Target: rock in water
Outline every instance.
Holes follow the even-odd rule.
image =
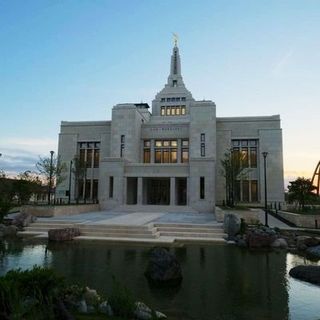
[[[276,240],[277,236],[275,231],[267,227],[261,227],[263,228],[259,228],[251,230],[247,233],[247,239],[246,237],[247,243],[249,248],[266,248],[270,247],[272,243]]]
[[[279,238],[277,239],[271,243],[271,247],[276,248],[286,249],[288,246],[288,244],[286,240],[282,238]]]
[[[182,277],[182,272],[181,267],[179,262],[174,255],[164,248],[156,248],[151,251],[150,258],[145,275],[149,280],[158,284],[167,285],[176,285],[181,283]]]
[[[306,253],[314,257],[315,258],[319,258],[320,260],[320,245],[316,245],[318,246],[310,247],[309,246],[306,250]]]
[[[240,232],[240,228],[241,222],[240,218],[234,214],[229,213],[224,215],[224,232],[228,234],[229,239],[234,237],[235,236]]]
[[[62,241],[71,240],[75,237],[80,235],[80,231],[79,228],[64,228],[62,229],[52,229],[48,231],[48,237],[50,241]]]
[[[289,273],[291,277],[301,280],[309,282],[313,284],[320,285],[320,266],[309,266],[301,265],[295,267],[291,269]]]
[[[30,225],[30,223],[33,223],[37,218],[31,214],[27,213],[20,213],[13,219],[12,224],[13,225],[17,226],[18,228],[22,228],[26,227]]]

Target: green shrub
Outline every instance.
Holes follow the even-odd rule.
[[[131,292],[128,288],[122,285],[113,277],[112,290],[112,292],[108,300],[109,303],[115,315],[123,317],[128,318],[132,317],[135,309],[135,301]]]
[[[4,276],[0,278],[0,317],[12,319],[47,319],[45,320],[55,319],[54,312],[54,302],[61,297],[61,289],[64,284],[63,278],[59,277],[52,270],[35,266],[32,270],[27,270],[23,271],[19,269],[10,271]]]

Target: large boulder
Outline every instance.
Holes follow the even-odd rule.
[[[167,317],[166,315],[158,311],[154,311],[145,304],[142,302],[136,302],[135,305],[135,309],[134,314],[136,319],[141,320],[151,320],[156,318],[157,319],[166,319]]]
[[[51,241],[66,241],[71,240],[75,237],[79,236],[80,235],[80,231],[79,228],[64,228],[60,229],[52,229],[48,231],[48,239]]]
[[[275,240],[271,243],[271,247],[274,248],[286,249],[288,246],[288,245],[287,241],[283,238],[279,238]]]
[[[309,266],[301,265],[295,267],[290,270],[289,274],[294,278],[312,283],[313,284],[320,285],[320,266]]]
[[[320,259],[320,245],[319,245],[312,247],[308,247],[305,252],[309,255],[315,258],[316,258]]]
[[[18,228],[22,228],[26,227],[30,225],[30,223],[33,223],[37,218],[31,214],[30,213],[22,212],[15,216],[12,221],[11,224],[17,226]]]
[[[161,285],[175,285],[180,283],[182,279],[182,272],[181,267],[179,262],[174,255],[164,248],[154,248],[151,252],[149,262],[146,270],[145,275],[150,281]]]
[[[277,239],[277,235],[275,231],[273,229],[266,227],[260,227],[262,228],[258,228],[251,230],[248,231],[246,239],[248,247],[251,248],[264,248],[271,247],[271,244]]]
[[[236,236],[240,231],[241,222],[240,218],[236,215],[231,213],[228,213],[224,215],[224,232],[227,233],[229,238],[232,238]]]
[[[296,241],[296,245],[299,250],[305,250],[309,247],[316,246],[320,244],[320,240],[317,238],[309,236],[297,236]]]

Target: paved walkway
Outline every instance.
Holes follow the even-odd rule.
[[[69,216],[58,216],[50,218],[38,218],[38,221],[62,221],[87,224],[95,224],[100,225],[104,224],[117,225],[147,225],[151,223],[160,223],[195,224],[209,225],[217,223],[213,213],[184,213],[180,212],[178,213],[156,212],[122,212],[102,211],[97,212],[92,212]]]

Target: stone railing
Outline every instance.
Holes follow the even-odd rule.
[[[83,213],[94,212],[100,211],[100,207],[99,204],[82,204],[80,205],[69,205],[47,206],[36,206],[30,205],[22,206],[21,211],[22,213],[26,213],[31,214],[38,217],[49,217],[67,215],[74,215]]]
[[[277,214],[284,219],[292,223],[298,227],[312,228],[316,229],[320,228],[320,215],[315,215],[299,214],[283,211],[278,211]]]

